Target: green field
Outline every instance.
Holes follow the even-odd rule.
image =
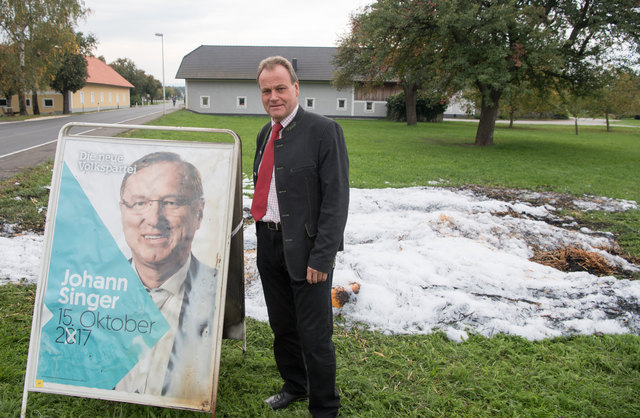
[[[580,128],[580,134],[576,136],[572,125],[516,125],[513,129],[497,123],[495,134],[495,145],[491,147],[472,147],[477,124],[465,122],[448,122],[437,124],[421,123],[415,126],[381,120],[339,120],[344,130],[350,158],[351,186],[360,188],[402,187],[426,185],[431,181],[442,179],[450,185],[476,184],[557,191],[576,195],[589,194],[640,201],[640,188],[637,180],[640,176],[640,129],[615,127],[608,134],[603,127],[584,126]],[[200,115],[181,110],[153,123],[160,125],[204,127],[231,129],[239,135],[243,142],[243,166],[245,174],[250,174],[255,147],[256,134],[262,125],[267,122],[267,118]],[[184,139],[184,134],[167,131],[163,138]],[[144,132],[147,137],[159,136],[154,132]]]
[[[616,125],[625,125],[640,126],[640,119],[623,119],[619,120],[615,120],[611,121],[611,124]]]
[[[600,335],[553,339],[531,342],[518,337],[500,335],[490,338],[473,336],[463,343],[450,342],[438,332],[427,336],[387,335],[349,327],[338,316],[335,328],[335,341],[338,359],[338,384],[342,399],[342,417],[534,416],[555,417],[593,416],[620,417],[640,416],[640,335]],[[603,127],[582,127],[577,137],[572,126],[517,125],[513,129],[497,126],[493,148],[472,147],[476,125],[462,122],[409,126],[385,121],[341,120],[350,154],[352,187],[365,188],[422,186],[438,180],[440,186],[477,185],[552,191],[577,195],[588,194],[640,201],[640,129],[615,127],[608,134]],[[224,340],[221,358],[217,413],[220,417],[286,416],[307,416],[305,402],[275,414],[262,404],[262,400],[279,389],[281,383],[271,354],[271,331],[266,323],[247,321],[247,353],[243,353],[238,342]],[[19,416],[35,289],[33,285],[0,285],[0,416]],[[0,224],[17,224],[14,229],[42,230],[51,169],[49,163],[0,184]],[[28,417],[200,417],[204,414],[97,400],[33,393],[29,394]],[[160,125],[211,127],[232,129],[243,138],[243,168],[246,175],[250,173],[256,134],[267,118],[206,116],[180,111],[155,122]],[[579,223],[614,233],[630,256],[640,257],[640,214],[638,210],[621,213],[572,213]],[[205,140],[202,135],[185,135],[168,132],[144,134],[149,137]]]

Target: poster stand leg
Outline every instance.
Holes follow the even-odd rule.
[[[21,418],[25,418],[28,399],[28,391],[25,386],[25,388],[23,391],[23,395],[21,408],[21,412],[20,416]]]

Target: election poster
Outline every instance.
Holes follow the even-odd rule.
[[[214,408],[220,342],[223,324],[225,287],[238,167],[238,144],[68,136],[59,140],[49,205],[41,277],[38,287],[25,389],[39,391],[204,411]]]

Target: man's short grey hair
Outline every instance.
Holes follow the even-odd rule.
[[[273,56],[263,59],[259,64],[256,78],[258,82],[261,73],[265,70],[271,70],[275,67],[279,65],[284,67],[289,73],[291,79],[291,83],[294,84],[298,79],[295,71],[291,63],[285,58],[281,56]]]
[[[203,194],[203,189],[201,177],[197,168],[192,164],[182,159],[178,154],[171,152],[156,152],[146,155],[131,164],[131,167],[135,167],[136,172],[142,169],[158,163],[168,162],[177,163],[181,166],[181,183],[185,192],[189,193],[190,197],[195,199],[202,198]],[[121,184],[120,193],[121,199],[124,194],[127,181],[132,174],[130,170],[124,176]]]

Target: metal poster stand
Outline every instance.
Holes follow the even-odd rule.
[[[25,417],[29,392],[42,392],[209,412],[215,415],[222,338],[239,339],[246,351],[241,154],[241,140],[233,131],[224,129],[82,123],[68,123],[59,132],[45,232],[45,242],[36,296],[22,403],[21,416]],[[212,289],[209,300],[206,292],[183,299],[200,303],[186,303],[180,314],[180,327],[176,330],[171,327],[139,280],[127,251],[121,218],[120,181],[124,187],[127,174],[135,176],[139,157],[164,152],[177,154],[201,172],[203,193],[200,218],[191,249],[189,275],[196,261],[200,271],[213,272],[204,279],[189,278],[188,292],[200,288],[194,283],[202,283]],[[192,396],[190,391],[181,388],[186,395],[170,395],[151,393],[131,393],[117,387],[124,375],[131,372],[165,334],[185,335],[189,324],[182,314],[192,306],[207,306],[210,301],[209,325],[199,346],[188,346],[184,364],[196,363],[191,357],[201,355],[202,364],[211,364],[198,370],[210,377],[210,385],[179,380],[178,386],[204,388],[206,393]],[[90,136],[88,132],[101,128],[114,129],[191,132],[231,135],[233,143],[157,140]],[[70,135],[71,128],[89,128],[81,134]]]

